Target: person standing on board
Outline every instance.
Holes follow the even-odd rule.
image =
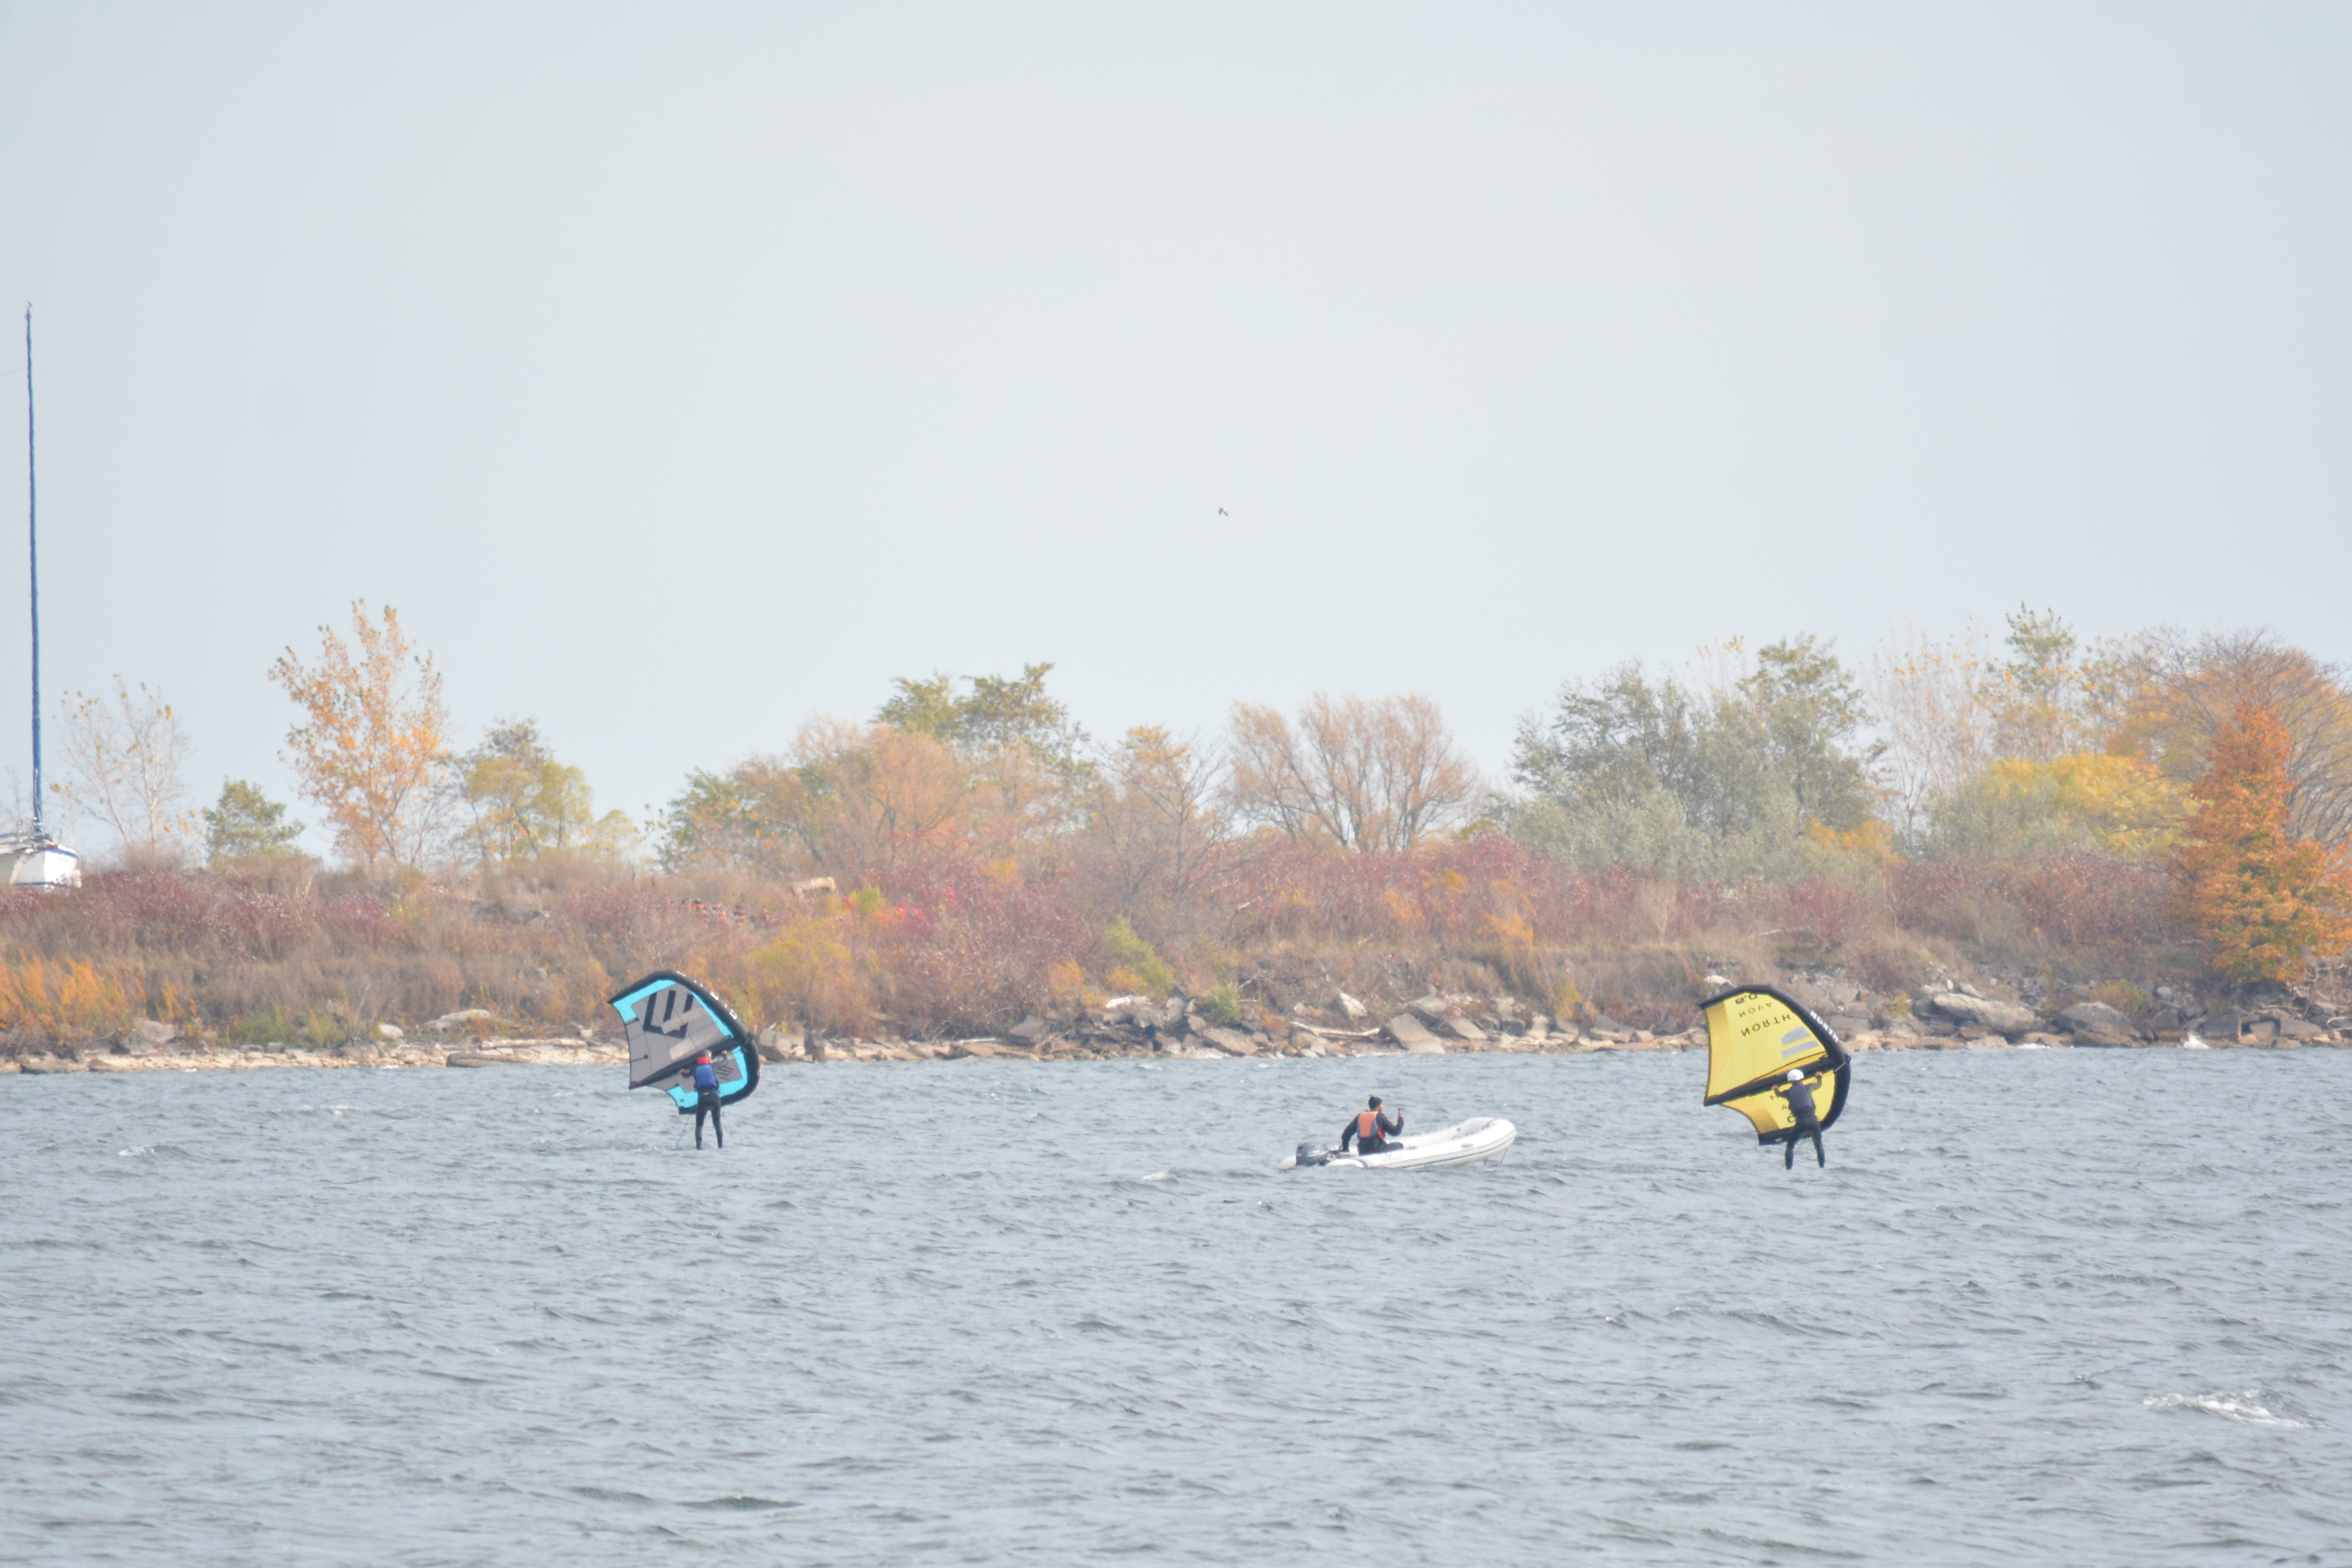
[[[1805,1084],[1803,1069],[1792,1068],[1787,1072],[1785,1084],[1775,1090],[1786,1099],[1793,1121],[1784,1150],[1784,1170],[1792,1169],[1795,1149],[1801,1139],[1810,1135],[1817,1156],[1817,1164],[1825,1167],[1820,1120],[1810,1088]]]
[[[692,1074],[698,1095],[695,1115],[695,1144],[698,1151],[702,1146],[702,1131],[704,1118],[708,1115],[719,1148],[723,1150],[724,1142],[718,1081],[709,1053],[706,1051],[698,1056]]]
[[[1370,1096],[1368,1109],[1350,1119],[1344,1128],[1339,1145],[1342,1153],[1347,1152],[1350,1140],[1354,1141],[1358,1154],[1369,1154],[1381,1152],[1390,1146],[1390,1138],[1402,1133],[1402,1116],[1382,1113],[1381,1097]]]

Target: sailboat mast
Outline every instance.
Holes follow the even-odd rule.
[[[36,839],[42,837],[43,780],[42,775],[39,617],[38,613],[37,478],[35,468],[35,426],[32,328],[32,311],[28,302],[25,314],[27,406],[28,560],[30,593],[31,661],[32,826]]]

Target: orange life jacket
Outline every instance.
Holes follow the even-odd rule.
[[[1378,1112],[1369,1110],[1359,1114],[1357,1121],[1357,1135],[1359,1142],[1381,1138]]]

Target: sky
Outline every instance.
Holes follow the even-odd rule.
[[[0,12],[0,301],[35,310],[45,678],[51,701],[121,679],[162,690],[197,742],[187,781],[203,802],[235,776],[293,798],[273,659],[364,601],[392,605],[444,675],[458,747],[499,719],[528,716],[612,806],[643,816],[700,769],[783,748],[813,716],[869,717],[899,677],[1055,667],[1050,685],[1098,738],[1146,722],[1213,739],[1236,700],[1289,708],[1314,691],[1433,696],[1481,765],[1502,773],[1517,723],[1570,681],[1635,658],[1670,668],[1711,641],[1817,633],[1859,661],[1891,636],[1992,626],[2021,602],[2057,609],[2086,635],[2265,626],[2329,659],[2352,660],[2352,9],[2338,5],[1076,5],[11,4]],[[29,761],[22,566],[0,564],[0,766]],[[25,493],[22,443],[0,442],[0,495]]]

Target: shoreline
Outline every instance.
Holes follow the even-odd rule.
[[[330,1069],[424,1069],[489,1068],[510,1065],[621,1065],[627,1061],[626,1050],[616,1044],[598,1044],[568,1038],[467,1041],[462,1047],[395,1044],[324,1047],[215,1047],[180,1052],[163,1048],[82,1047],[78,1058],[31,1054],[0,1065],[0,1069],[37,1075],[83,1072],[121,1073],[287,1068]]]
[[[822,1042],[813,1053],[800,1041],[760,1044],[762,1061],[770,1066],[812,1066],[847,1062],[1003,1059],[1045,1062],[1130,1059],[1299,1059],[1443,1055],[1583,1055],[1697,1049],[1706,1044],[1703,1031],[1682,1035],[1623,1039],[1561,1036],[1406,1047],[1374,1038],[1317,1038],[1308,1046],[1229,1049],[1225,1042],[1180,1041],[1157,1048],[1108,1049],[1061,1040],[1032,1043],[996,1036],[942,1041],[856,1040]],[[493,1070],[505,1066],[611,1066],[626,1064],[626,1050],[621,1045],[558,1038],[467,1041],[461,1048],[408,1045],[317,1048],[211,1047],[194,1051],[109,1051],[74,1057],[28,1056],[0,1063],[0,1070],[30,1075],[312,1069]],[[2195,1037],[2091,1043],[2039,1032],[2013,1040],[1996,1035],[1975,1038],[1867,1033],[1843,1041],[1854,1055],[1895,1051],[2066,1049],[2126,1050],[2188,1049],[2266,1050],[2347,1047],[2352,1042],[2336,1038],[2207,1041]]]

